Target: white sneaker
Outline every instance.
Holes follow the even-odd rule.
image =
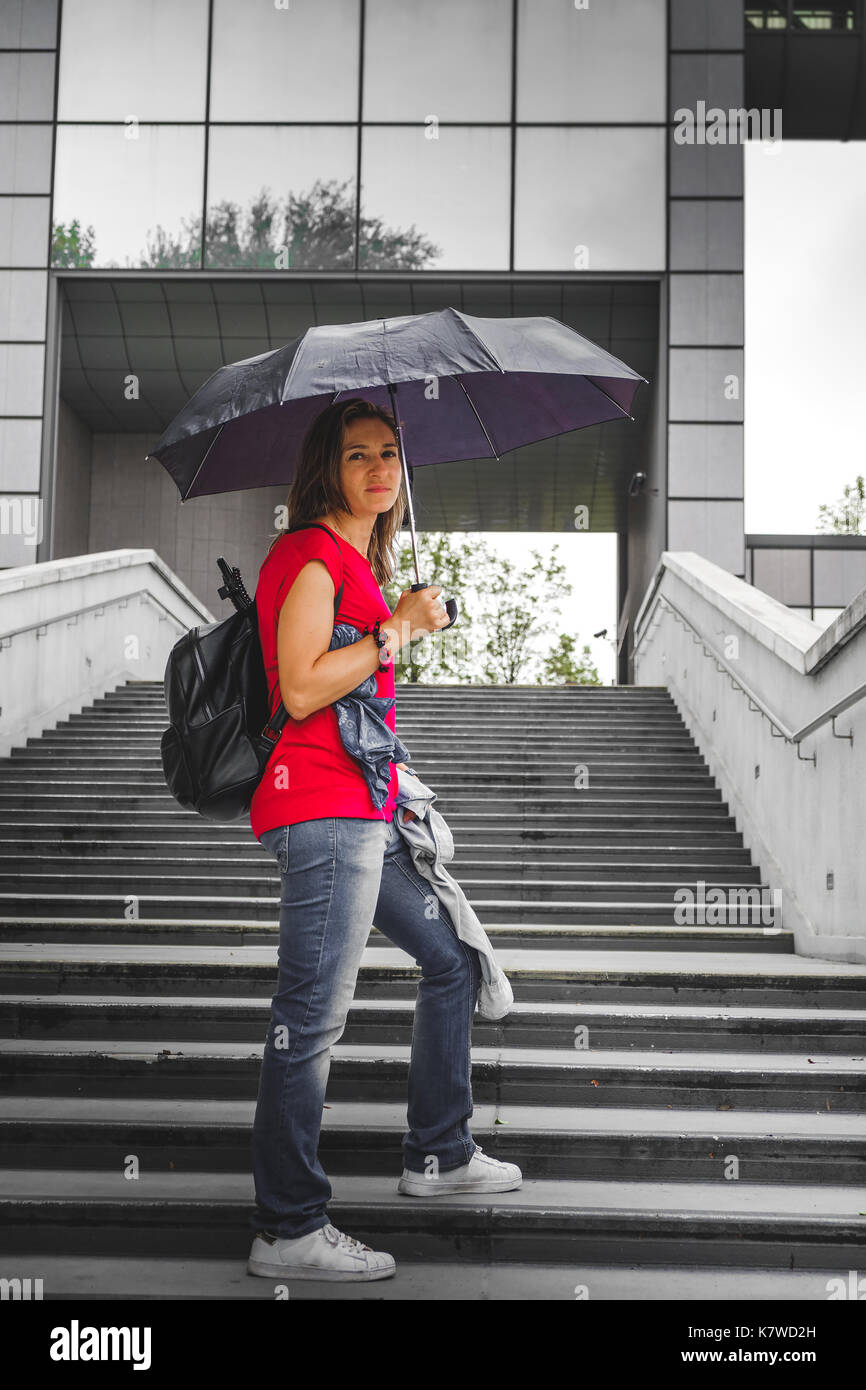
[[[522,1186],[522,1171],[516,1164],[499,1161],[483,1153],[480,1145],[476,1149],[468,1164],[432,1177],[404,1168],[402,1176],[398,1182],[398,1192],[409,1195],[428,1196],[470,1192],[492,1193],[509,1191]]]
[[[267,1237],[262,1231],[255,1235],[247,1265],[248,1273],[262,1276],[346,1281],[383,1279],[394,1275],[396,1267],[394,1258],[388,1253],[376,1251],[338,1230],[330,1223],[298,1238]]]

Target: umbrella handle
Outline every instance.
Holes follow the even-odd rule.
[[[444,601],[446,610],[451,621],[442,628],[434,630],[440,632],[444,631],[451,627],[456,620],[457,614],[457,601],[452,598]],[[419,582],[410,586],[410,592],[415,592],[431,586],[424,582]]]

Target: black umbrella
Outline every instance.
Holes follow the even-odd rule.
[[[611,354],[552,317],[480,318],[449,308],[424,314],[314,327],[284,346],[217,369],[174,418],[149,456],[157,458],[175,480],[182,498],[288,483],[302,439],[316,415],[329,403],[356,394],[391,409],[397,424],[398,448],[405,477],[416,584],[411,589],[421,589],[406,444],[410,443],[413,469],[436,463],[499,456],[523,445],[620,417],[628,417],[638,383],[648,381]],[[446,604],[453,624],[457,606],[453,599]]]

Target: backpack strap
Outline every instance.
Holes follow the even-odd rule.
[[[329,529],[320,523],[306,522],[289,528],[287,534],[304,529],[314,528],[323,530],[331,539],[340,553],[341,565],[343,569],[343,576],[334,599],[334,619],[336,619],[344,588],[344,568],[339,544]],[[267,736],[269,730],[276,732],[277,738],[290,717],[281,699],[278,708],[263,730],[263,735]],[[272,703],[274,694],[279,686],[279,675],[270,696],[270,703]]]

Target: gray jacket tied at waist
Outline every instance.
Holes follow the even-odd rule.
[[[497,963],[491,943],[462,889],[444,866],[454,858],[453,836],[445,820],[432,804],[437,794],[422,783],[414,773],[398,769],[399,782],[395,817],[400,833],[408,846],[416,869],[430,884],[449,916],[459,938],[479,951],[482,973],[477,1010],[482,1018],[497,1019],[508,1013],[513,1003],[513,993],[507,977]],[[414,812],[416,818],[405,821],[403,815],[404,807]]]

